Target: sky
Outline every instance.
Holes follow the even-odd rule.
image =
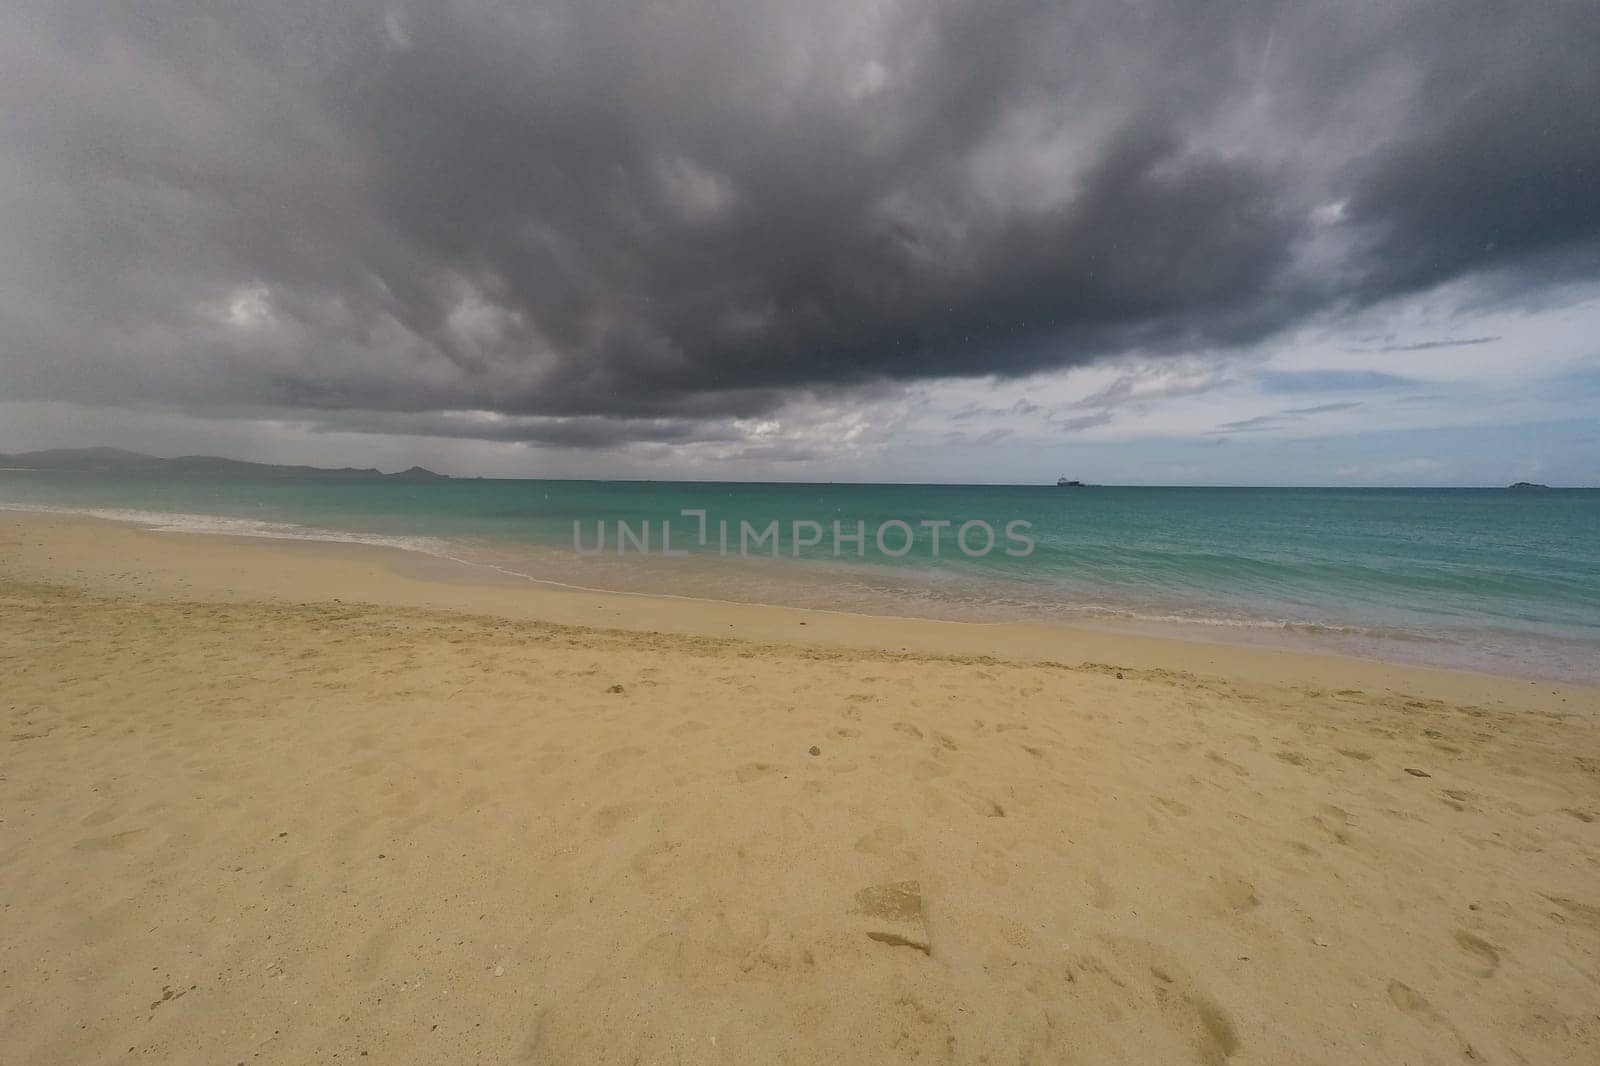
[[[671,3],[309,0],[91,3],[0,0],[0,451],[102,444],[155,452],[498,476],[970,482],[1086,481],[1153,484],[1497,485],[1516,480],[1600,486],[1600,43],[1600,9],[1590,0],[1354,0],[1348,3],[982,0],[677,0]]]

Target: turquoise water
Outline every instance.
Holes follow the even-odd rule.
[[[749,484],[506,480],[397,481],[237,480],[0,471],[0,506],[88,511],[171,529],[373,541],[468,560],[532,578],[582,586],[971,620],[1043,620],[1165,632],[1231,641],[1280,643],[1530,676],[1600,681],[1600,491],[1266,489]],[[993,551],[970,557],[953,543],[957,526],[986,521],[996,533]],[[758,531],[777,521],[779,558],[771,558],[771,541],[739,558],[740,522]],[[605,528],[605,553],[587,557],[574,550],[574,521],[587,550]],[[833,543],[833,522],[847,534],[864,524],[865,544]],[[708,537],[699,544],[697,519],[679,514],[688,507],[707,511]],[[794,522],[804,533],[821,532],[821,543],[795,550]],[[672,547],[689,555],[661,556],[661,523],[671,524]],[[949,521],[936,557],[926,522]],[[616,532],[619,520],[635,534],[619,555]],[[720,522],[729,522],[728,555],[720,552]],[[987,540],[975,525],[966,542],[976,550]],[[648,523],[651,554],[635,550]],[[882,547],[873,533],[892,520]],[[1034,544],[1006,537],[1007,524]]]

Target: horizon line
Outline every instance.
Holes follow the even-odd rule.
[[[1030,488],[1071,489],[1116,488],[1338,490],[1416,491],[1420,490],[1507,491],[1514,485],[1525,484],[1549,491],[1595,491],[1600,485],[1558,485],[1520,480],[1510,484],[1344,484],[1105,482],[1086,481],[1066,487],[1050,481],[975,482],[836,480],[760,480],[708,477],[592,477],[513,475],[443,474],[441,480],[545,481],[632,484],[688,484],[849,486],[983,488]],[[385,476],[394,476],[375,467],[327,466],[263,461],[197,453],[163,456],[112,445],[39,448],[24,452],[0,453],[8,458],[20,458],[37,453],[110,451],[165,462],[187,459],[217,460],[258,466],[300,468],[308,471],[329,472],[377,470]],[[73,473],[138,473],[129,471],[36,467],[0,467],[0,472]],[[416,464],[407,469],[425,469]]]

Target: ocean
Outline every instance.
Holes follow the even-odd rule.
[[[1600,490],[1193,488],[632,482],[457,479],[438,481],[216,478],[0,470],[0,507],[87,513],[167,530],[366,542],[406,548],[568,586],[983,622],[1028,620],[1242,643],[1278,645],[1536,678],[1600,682]]]

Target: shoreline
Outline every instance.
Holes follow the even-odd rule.
[[[1246,678],[1303,678],[1329,686],[1356,674],[1390,687],[1494,690],[1502,696],[1540,689],[1564,700],[1600,702],[1600,685],[1546,677],[1505,674],[1350,655],[1341,652],[1152,632],[1127,627],[1025,622],[955,620],[584,587],[508,571],[493,564],[444,556],[415,548],[352,541],[154,530],[129,520],[41,512],[0,511],[0,545],[19,569],[48,584],[59,581],[61,568],[42,558],[29,533],[66,538],[75,557],[76,588],[102,594],[237,601],[253,597],[280,602],[361,602],[379,606],[417,607],[584,627],[856,650],[987,657],[1010,662],[1114,663],[1137,669],[1172,669]],[[115,568],[105,565],[105,539],[114,540]],[[253,579],[238,573],[247,564],[257,571]]]
[[[1203,593],[1180,580],[1170,591],[1096,578],[1092,565],[1075,576],[1060,570],[1060,558],[1035,577],[922,564],[907,566],[855,560],[632,556],[577,556],[558,543],[511,538],[505,530],[470,533],[471,524],[368,523],[375,533],[342,529],[334,519],[269,519],[239,511],[210,512],[204,499],[166,500],[163,510],[18,503],[0,507],[10,513],[102,518],[166,532],[396,547],[492,571],[524,585],[578,592],[847,613],[892,620],[924,619],[982,625],[1021,625],[1235,647],[1274,649],[1593,687],[1600,686],[1600,642],[1582,613],[1558,603],[1541,615],[1513,595],[1472,606],[1422,595],[1415,609],[1399,606],[1401,581],[1374,600],[1351,590],[1342,602],[1312,582],[1302,593],[1291,583],[1272,593],[1244,585]]]

